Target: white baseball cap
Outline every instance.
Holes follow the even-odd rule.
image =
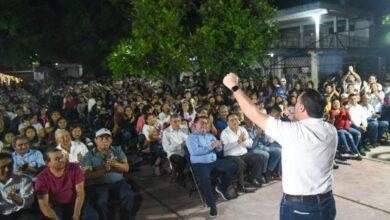
[[[112,136],[111,132],[107,129],[105,128],[101,128],[103,129],[98,130],[95,135],[95,139],[96,138],[103,135],[107,135]]]

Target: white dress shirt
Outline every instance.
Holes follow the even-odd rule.
[[[383,91],[380,91],[379,93],[380,98],[378,98],[375,94],[371,94],[370,97],[370,103],[374,108],[376,112],[381,113],[382,111],[383,106],[384,102],[385,95]]]
[[[225,157],[226,156],[240,156],[245,154],[248,152],[247,148],[251,148],[253,143],[253,141],[249,136],[249,135],[246,129],[242,127],[238,127],[237,132],[233,132],[230,128],[229,126],[223,130],[221,134],[221,140],[224,146],[223,148]],[[244,141],[238,144],[238,140],[241,134],[244,134]]]
[[[366,119],[376,119],[372,117],[376,114],[374,113],[376,113],[374,107],[370,104],[369,104],[366,106],[362,104],[362,107],[364,111]]]
[[[184,152],[182,150],[182,146],[186,141],[189,134],[189,130],[187,126],[181,125],[179,129],[175,130],[170,126],[164,130],[162,137],[162,145],[169,158],[171,155],[175,154],[179,155],[183,157],[184,156]]]
[[[283,122],[272,117],[268,117],[265,133],[273,138],[282,146],[283,188],[284,193],[292,195],[315,195],[329,192],[332,188],[333,182],[333,161],[335,156],[338,138],[336,128],[331,124],[320,119],[311,118],[295,122]]]
[[[80,142],[71,141],[71,145],[70,152],[69,152],[66,150],[59,144],[56,148],[61,150],[64,156],[68,155],[69,157],[69,162],[76,163],[80,163],[80,161],[78,161],[78,156],[77,156],[80,152],[83,158],[88,151],[88,149],[84,143]]]
[[[0,214],[4,215],[8,215],[16,212],[22,209],[31,208],[32,204],[34,200],[34,194],[33,185],[31,180],[28,176],[12,174],[11,178],[4,184],[0,181]],[[11,200],[7,198],[13,187],[17,188],[16,189],[16,193],[23,201],[21,205],[17,205]]]
[[[350,104],[348,106],[349,113],[352,121],[355,126],[359,127],[362,126],[360,125],[367,126],[367,121],[366,114],[364,110],[361,105],[358,104],[354,106]]]

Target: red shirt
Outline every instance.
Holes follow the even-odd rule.
[[[346,130],[350,128],[351,124],[351,117],[348,110],[346,109],[345,109],[338,114],[335,112],[338,110],[331,109],[329,113],[331,117],[335,119],[334,124],[337,130],[338,129],[346,129]]]
[[[49,194],[49,202],[52,206],[59,205],[70,204],[75,202],[76,194],[75,185],[80,183],[80,182],[84,181],[84,175],[79,165],[74,163],[67,163],[64,174],[60,177],[57,177],[52,174],[47,166],[37,177],[35,185],[35,191],[37,195],[42,195]]]

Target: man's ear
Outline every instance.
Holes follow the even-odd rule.
[[[305,109],[305,106],[303,104],[299,104],[299,109],[302,113]]]

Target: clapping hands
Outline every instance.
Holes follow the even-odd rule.
[[[112,168],[116,166],[117,162],[116,158],[117,159],[112,153],[110,157],[107,161],[106,164],[106,170],[107,172],[111,171]]]

